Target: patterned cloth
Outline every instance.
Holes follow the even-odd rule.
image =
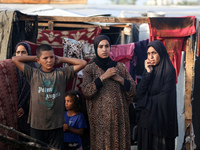
[[[88,58],[90,59],[94,57],[95,56],[94,45],[94,44],[87,43],[85,42],[77,41],[73,39],[68,38],[64,38],[63,41],[63,56],[66,57],[82,59],[86,59]]]
[[[60,31],[42,30],[38,30],[38,33],[37,44],[45,44],[56,45],[60,47],[63,47],[62,43],[64,38],[68,38],[73,39],[77,41],[86,42],[92,44],[94,40],[94,39],[97,35],[101,33],[101,28],[99,27],[94,27],[96,28],[91,28],[78,30],[68,31]]]
[[[63,40],[63,50],[64,48],[63,56],[66,57],[74,58],[83,59],[83,55],[82,51],[83,53],[83,48],[84,42],[73,40],[75,39],[65,38]]]
[[[172,18],[174,17],[162,18],[157,17],[155,18],[149,18],[149,22],[150,34],[149,42],[156,40],[160,40],[165,46],[173,65],[176,70],[177,82],[178,80],[178,76],[180,68],[181,58],[181,51],[185,51],[186,49],[186,44],[187,36],[189,36],[196,33],[195,22],[195,16],[189,16],[185,17],[180,17]]]
[[[15,129],[17,129],[17,86],[17,75],[16,68],[11,59],[5,59],[7,60],[0,61],[0,104],[0,123],[1,123],[7,126],[12,127]],[[10,136],[16,139],[18,137],[14,134],[13,134],[7,130],[0,128],[0,133],[4,135]],[[0,142],[0,149],[5,150],[9,147]]]

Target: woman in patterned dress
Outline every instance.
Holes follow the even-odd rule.
[[[94,46],[96,57],[87,65],[83,71],[83,76],[82,91],[85,96],[86,100],[86,104],[90,127],[90,150],[127,150],[131,148],[130,137],[129,112],[129,105],[133,100],[134,96],[136,92],[136,86],[134,81],[129,73],[125,68],[124,64],[114,61],[109,57],[111,44],[110,39],[104,35],[100,35],[95,38],[94,42]]]

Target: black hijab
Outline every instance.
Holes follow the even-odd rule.
[[[108,36],[104,35],[101,35],[97,36],[94,40],[94,46],[96,57],[94,61],[96,64],[98,66],[103,70],[105,71],[109,68],[115,67],[117,64],[117,62],[112,60],[110,57],[104,58],[99,57],[97,51],[99,43],[103,40],[107,40],[109,42],[109,46],[111,46],[111,42]]]
[[[153,47],[158,53],[160,57],[160,61],[157,65],[153,67],[153,74],[154,78],[150,87],[149,86],[149,91],[150,95],[154,95],[160,92],[162,88],[165,77],[171,71],[169,70],[174,70],[174,68],[169,57],[165,47],[161,41],[156,40],[151,42],[147,45],[147,50],[149,47]]]
[[[157,65],[153,67],[153,72],[151,73],[144,72],[142,79],[137,87],[137,91],[139,95],[140,99],[137,104],[138,110],[142,110],[140,114],[139,125],[143,127],[148,128],[151,133],[161,136],[171,138],[175,138],[178,134],[177,115],[176,92],[176,74],[175,69],[172,64],[170,60],[167,52],[165,47],[162,42],[156,40],[151,42],[147,46],[147,48],[152,47],[157,51],[160,57],[160,61]]]
[[[22,107],[27,113],[28,110],[28,105],[30,98],[30,86],[29,84],[23,76],[22,72],[17,68],[17,73],[18,89],[18,109]],[[15,47],[15,51],[14,55],[16,55],[16,51],[19,45],[20,47],[20,45],[24,46],[29,56],[30,54],[31,56],[31,48],[29,44],[25,42],[19,42]],[[36,68],[36,66],[34,62],[27,62],[26,64],[30,65],[32,67]]]
[[[25,42],[19,42],[15,47],[15,54],[14,54],[16,57],[16,51],[19,45],[20,47],[20,45],[24,46],[29,56],[30,54],[31,56],[31,48],[29,44]]]

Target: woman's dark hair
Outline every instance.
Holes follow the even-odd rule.
[[[83,110],[83,105],[82,96],[80,92],[79,91],[71,90],[72,91],[68,91],[66,94],[66,96],[70,96],[72,99],[73,101],[74,99],[75,108],[74,108],[76,112],[82,112]]]

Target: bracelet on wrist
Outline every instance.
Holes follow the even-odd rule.
[[[100,76],[101,81],[103,82],[103,78],[104,77]]]

